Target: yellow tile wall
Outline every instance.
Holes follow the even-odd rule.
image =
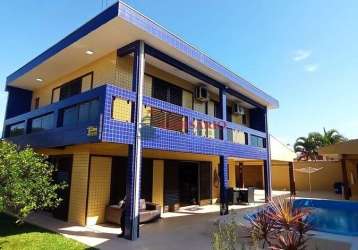
[[[236,187],[236,175],[235,166],[235,162],[234,160],[230,160],[228,161],[229,167],[229,187]]]
[[[105,222],[105,209],[107,205],[109,205],[110,195],[111,171],[112,157],[107,157],[91,156],[90,179],[89,185],[88,200],[88,207],[86,225],[92,225]]]
[[[85,224],[86,200],[87,194],[88,172],[89,160],[89,152],[85,152],[81,153],[73,153],[73,162],[71,183],[70,198],[70,202],[68,220],[69,222],[78,224],[83,225]]]
[[[163,198],[164,190],[164,161],[162,160],[153,160],[153,181],[152,198],[152,202],[153,202],[160,205],[163,212],[164,200],[164,196]]]
[[[112,110],[112,118],[116,120],[126,122],[130,122],[131,120],[131,110],[132,104],[130,101],[119,98],[115,98],[113,101]]]
[[[239,130],[234,130],[233,133],[233,139],[234,143],[245,144],[245,133],[243,132],[237,131]]]
[[[93,75],[93,88],[107,83],[115,83],[119,84],[116,80],[116,63],[117,59],[116,52],[113,52],[105,56],[92,63],[81,68],[65,76],[62,76],[54,81],[49,83],[44,82],[46,85],[37,89],[33,92],[33,104],[36,97],[40,97],[39,105],[40,107],[45,106],[50,104],[51,102],[52,89],[72,80],[77,78],[90,72],[94,72]],[[88,86],[83,89],[87,90]]]
[[[194,110],[205,114],[205,110],[206,112],[205,108],[206,106],[205,102],[202,102],[194,100]]]
[[[188,109],[193,109],[193,94],[191,92],[187,91],[183,91],[182,102],[183,107],[190,108]]]

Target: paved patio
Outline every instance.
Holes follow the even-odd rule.
[[[120,227],[108,224],[83,227],[54,219],[49,213],[40,213],[30,216],[27,221],[34,224],[44,227],[91,246],[101,249],[116,249],[163,250],[169,249],[173,250],[192,249],[211,249],[211,234],[214,229],[214,222],[223,218],[218,215],[219,205],[211,205],[207,206],[193,206],[181,208],[177,213],[165,213],[162,219],[157,222],[148,224],[141,225],[141,237],[136,241],[129,241],[125,239],[116,237],[121,232]],[[358,246],[358,242],[354,243],[352,237],[339,237],[335,235],[323,234],[314,241],[314,246],[318,245],[320,249],[330,249],[334,250],[339,249],[350,249],[350,244],[341,242],[350,242]],[[239,222],[245,223],[243,217],[246,213],[251,212],[259,206],[264,205],[263,191],[258,190],[255,193],[255,204],[235,206],[230,206],[230,210],[235,210],[235,214]],[[272,196],[288,196],[288,192],[279,192],[275,191]],[[334,238],[334,242],[330,241]]]

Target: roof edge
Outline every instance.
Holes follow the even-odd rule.
[[[168,30],[164,27],[127,4],[119,1],[119,10],[118,15],[125,20],[158,38],[183,53],[213,70],[234,82],[258,97],[264,100],[268,103],[270,108],[278,108],[279,104],[278,100],[269,95],[250,82],[243,78],[215,60],[199,49],[187,42],[179,36]]]
[[[157,23],[130,6],[120,1],[118,1],[103,11],[58,42],[23,66],[8,76],[6,80],[6,85],[9,85],[13,81],[30,71],[43,62],[78,40],[85,36],[117,16],[122,18],[132,24],[171,46],[182,53],[207,67],[235,83],[264,102],[268,108],[279,108],[279,101],[240,76],[230,70],[187,42]]]
[[[70,45],[96,29],[112,19],[118,16],[118,1],[103,11],[81,26],[75,30],[58,42],[43,52],[39,55],[8,76],[6,80],[6,85],[7,85],[31,70],[43,62],[59,52]]]

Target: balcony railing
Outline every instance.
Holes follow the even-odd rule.
[[[103,113],[106,86],[102,86],[95,89],[79,94],[58,102],[37,109],[6,120],[4,124],[4,131],[3,135],[6,139],[10,137],[15,142],[21,144],[28,144],[38,146],[61,146],[64,144],[72,144],[90,141],[95,141],[98,139],[98,131],[100,120],[100,114]],[[97,133],[93,133],[95,129]]]
[[[131,122],[132,104],[135,100],[135,93],[112,85],[104,85],[50,105],[32,111],[6,120],[5,124],[4,137],[10,137],[15,143],[35,145],[39,147],[52,147],[83,143],[104,141],[131,144],[133,139],[133,126]],[[201,152],[216,153],[216,150],[226,150],[232,152],[245,149],[231,145],[245,145],[250,148],[265,148],[266,133],[252,129],[242,125],[222,120],[196,111],[159,100],[145,95],[143,101],[143,118],[142,122],[143,128],[143,139],[150,139],[143,143],[145,147],[163,149],[185,151],[190,147],[195,148],[194,152]],[[228,139],[223,140],[225,132]],[[258,158],[264,156],[263,150]]]
[[[177,132],[185,134],[189,134],[210,139],[219,140],[223,140],[223,135],[224,131],[227,131],[227,141],[236,144],[249,145],[257,147],[265,147],[265,143],[266,133],[252,129],[242,125],[222,120],[193,110],[156,99],[148,96],[144,96],[143,101],[143,118],[142,123],[145,125]],[[131,111],[132,103],[135,99],[135,93],[130,91],[113,86],[110,87],[117,89],[115,90],[112,99],[112,118],[121,122],[129,122],[131,119]]]

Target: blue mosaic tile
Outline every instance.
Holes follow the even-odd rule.
[[[231,142],[215,139],[197,136],[191,133],[185,133],[158,128],[150,127],[145,126],[142,130],[143,148],[182,152],[193,153],[216,155],[222,155],[236,157],[255,159],[267,159],[267,152],[265,148],[260,148],[247,145],[235,144]],[[112,101],[114,97],[118,97],[131,101],[135,101],[135,93],[112,85],[107,85],[106,95],[104,109],[102,135],[102,141],[115,143],[128,144],[133,144],[134,132],[134,124],[113,120],[111,116]],[[222,120],[179,106],[172,104],[150,97],[145,96],[143,100],[143,104],[148,106],[157,108],[162,110],[187,116],[189,121],[194,119],[198,119],[210,122],[223,122]],[[231,123],[230,122],[229,126],[243,131],[261,136],[266,136],[261,132]]]

